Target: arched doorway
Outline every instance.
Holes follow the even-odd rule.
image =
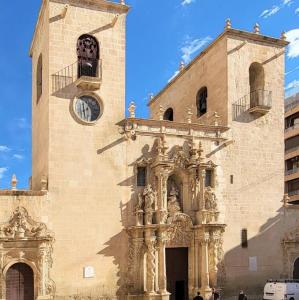
[[[6,300],[34,300],[34,278],[33,271],[30,266],[24,263],[16,263],[9,268],[6,274]]]
[[[298,279],[299,281],[299,258],[297,258],[294,263],[293,275],[293,279]]]

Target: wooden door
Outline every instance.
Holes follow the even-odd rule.
[[[22,263],[13,264],[9,269],[6,274],[6,300],[34,300],[34,278],[32,269],[26,264]]]

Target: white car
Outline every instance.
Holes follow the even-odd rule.
[[[264,295],[263,299],[266,300],[299,300],[299,280],[268,280],[264,288]]]

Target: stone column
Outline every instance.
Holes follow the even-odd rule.
[[[165,237],[165,233],[163,229],[160,229],[158,233],[158,238],[157,242],[158,250],[158,276],[159,290],[159,294],[166,294],[167,292],[166,273],[166,251],[165,247],[166,243]]]
[[[209,233],[205,232],[204,232],[201,238],[201,254],[202,258],[201,265],[202,263],[201,278],[201,289],[205,299],[207,299],[209,296],[211,292],[210,284],[209,271],[209,254],[208,250],[209,244]]]
[[[155,294],[155,276],[156,272],[155,265],[155,247],[156,239],[151,229],[148,229],[145,233],[145,241],[147,250],[146,253],[146,293],[149,295]]]
[[[194,294],[196,295],[197,291],[198,292],[200,285],[200,248],[200,244],[198,238],[195,238],[194,245]]]
[[[156,171],[156,175],[158,179],[158,198],[157,205],[158,203],[157,212],[157,223],[159,224],[163,224],[166,222],[167,212],[167,172],[161,167],[159,167]]]
[[[43,297],[46,296],[46,282],[47,278],[46,269],[46,263],[47,249],[46,245],[42,244],[39,246],[38,259],[39,274],[38,277],[38,285],[39,297]]]
[[[199,193],[197,199],[198,197],[198,206],[199,210],[196,215],[196,220],[197,224],[200,224],[205,223],[205,205],[204,201],[205,185],[206,172],[205,169],[200,166],[198,167],[199,181]]]

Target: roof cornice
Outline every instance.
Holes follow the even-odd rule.
[[[271,37],[250,32],[229,28],[223,32],[215,39],[201,52],[185,67],[181,70],[179,74],[172,79],[172,80],[168,82],[164,88],[147,103],[149,107],[158,98],[172,85],[182,76],[198,61],[208,52],[213,48],[215,44],[219,42],[222,38],[227,37],[239,37],[243,39],[257,42],[261,42],[267,44],[275,45],[281,47],[287,46],[290,43],[284,40]]]
[[[47,1],[76,6],[82,5],[86,4],[93,5],[99,9],[104,9],[108,11],[110,11],[121,14],[123,13],[127,13],[129,11],[130,7],[127,5],[104,0],[42,0],[42,4],[39,13],[32,40],[29,53],[29,56],[32,57],[33,51],[39,26],[42,19],[43,14],[44,14],[46,3]]]

